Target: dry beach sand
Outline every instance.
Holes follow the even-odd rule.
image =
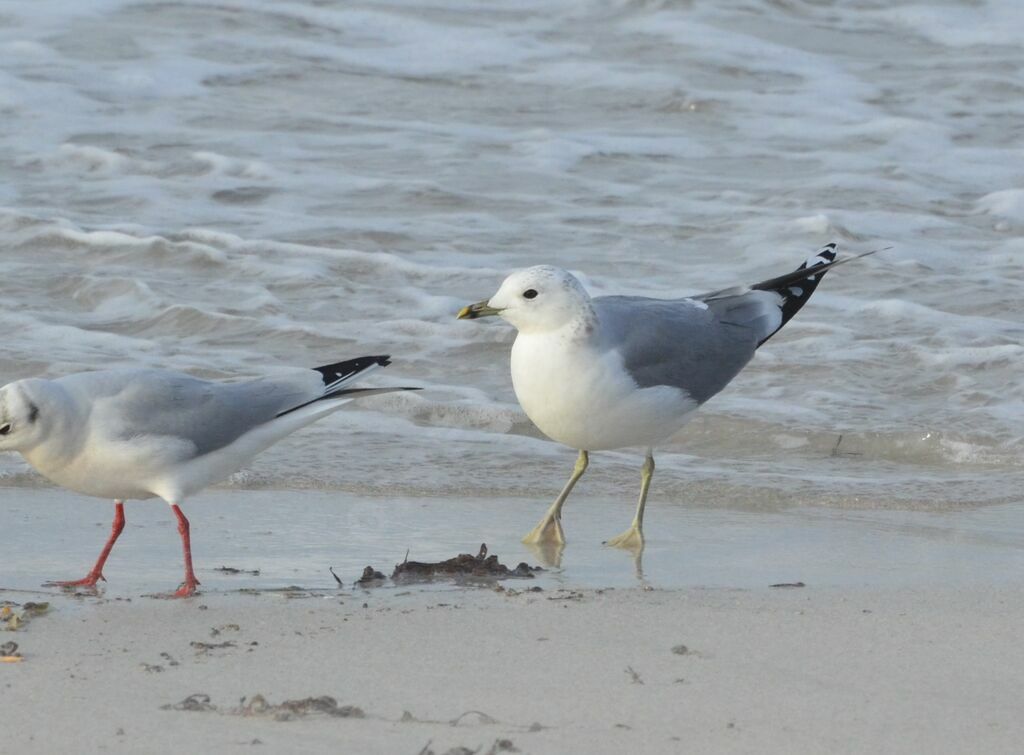
[[[391,540],[351,543],[355,555],[334,565],[346,584],[339,590],[322,564],[330,545],[343,558],[344,545],[326,512],[357,522],[362,504],[403,520],[411,533],[435,520],[458,521],[467,532],[487,530],[459,500],[382,502],[309,491],[214,491],[197,500],[192,512],[203,595],[183,602],[145,597],[179,578],[173,528],[161,506],[129,508],[124,551],[114,550],[103,594],[77,597],[33,586],[86,564],[105,531],[108,508],[54,489],[3,490],[8,522],[0,596],[18,614],[27,602],[48,601],[50,609],[0,637],[17,643],[22,662],[0,664],[4,752],[297,752],[420,753],[815,752],[1018,752],[1024,729],[1019,711],[1024,649],[1019,640],[1024,592],[1019,580],[1020,536],[1002,523],[1019,519],[1019,506],[877,519],[798,510],[801,530],[782,512],[696,512],[668,506],[656,511],[642,580],[626,555],[600,546],[593,531],[606,529],[629,508],[590,500],[573,510],[571,541],[561,568],[501,584],[355,587],[356,565],[376,548],[372,563],[387,573],[402,554]],[[275,525],[269,499],[303,505],[303,515]],[[512,567],[523,554],[511,537],[491,544]],[[517,531],[497,508],[477,506],[481,520],[496,519],[495,529]],[[412,555],[455,555],[447,542]],[[529,522],[534,511],[510,506],[508,516]],[[271,546],[249,550],[265,527]],[[385,535],[401,529],[386,518],[376,524]],[[220,571],[221,565],[262,571],[261,575]],[[805,587],[770,587],[800,577]],[[281,589],[293,580],[307,589]]]
[[[413,591],[290,598],[278,594],[205,596],[191,601],[58,599],[50,614],[34,619],[13,635],[21,644],[25,662],[1,667],[5,752],[145,752],[220,751],[406,753],[487,752],[561,753],[668,752],[1017,752],[1024,730],[1019,705],[1024,652],[1018,638],[1024,594],[1018,586],[988,590],[826,589],[807,588],[748,590],[558,590],[537,592],[470,589],[440,595]]]

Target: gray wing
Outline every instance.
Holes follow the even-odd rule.
[[[191,443],[195,448],[195,455],[200,456],[227,446],[252,429],[273,420],[280,412],[323,394],[323,384],[315,372],[289,379],[263,379],[232,383],[212,382],[177,373],[154,370],[142,370],[113,375],[109,373],[87,373],[81,377],[91,376],[94,419],[115,437],[122,440],[144,437],[163,436]]]
[[[749,361],[756,350],[763,328],[759,315],[769,302],[745,295],[707,302],[689,299],[667,300],[617,296],[599,297],[593,300],[604,347],[619,351],[630,374],[640,387],[665,385],[681,389],[701,404],[724,388]],[[767,292],[757,292],[766,296],[774,295]]]

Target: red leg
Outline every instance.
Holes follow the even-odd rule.
[[[184,557],[185,571],[185,580],[175,593],[173,597],[188,597],[194,594],[199,583],[195,576],[192,563],[190,539],[190,525],[178,505],[172,503],[171,507],[178,521],[178,531],[181,537]]]
[[[93,568],[86,577],[80,580],[47,582],[44,586],[68,587],[95,587],[99,580],[106,581],[102,571],[106,561],[125,524],[123,501],[115,501],[115,515],[111,529],[111,533]]]

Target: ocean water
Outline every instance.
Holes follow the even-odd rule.
[[[676,297],[782,274],[829,240],[849,252],[893,248],[831,273],[808,305],[692,423],[659,451],[649,518],[661,507],[958,509],[1019,500],[1024,426],[1024,11],[1018,0],[918,2],[863,0],[484,2],[453,0],[361,2],[53,1],[0,4],[0,381],[116,366],[161,366],[219,378],[254,374],[386,352],[395,358],[378,383],[422,385],[424,391],[369,400],[287,439],[224,484],[233,488],[316,488],[377,497],[432,497],[478,498],[481,506],[522,504],[524,531],[569,475],[575,453],[542,438],[515,404],[507,367],[513,332],[501,322],[456,322],[460,305],[488,297],[512,268],[548,262],[576,271],[594,292]],[[597,454],[575,497],[621,498],[623,527],[638,485],[639,451]],[[18,456],[0,458],[0,485],[43,485]]]

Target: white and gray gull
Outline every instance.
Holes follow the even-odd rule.
[[[641,491],[632,526],[607,544],[634,549],[642,548],[644,509],[654,467],[652,448],[682,428],[698,407],[724,388],[752,358],[755,352],[806,304],[827,269],[857,257],[836,260],[836,244],[828,244],[793,272],[774,279],[688,298],[667,300],[627,296],[591,297],[573,274],[545,264],[509,274],[492,298],[463,308],[457,315],[462,320],[498,315],[519,330],[511,352],[511,376],[516,396],[529,418],[545,435],[580,451],[570,479],[535,529],[523,539],[527,544],[560,545],[565,542],[561,521],[562,506],[589,463],[588,452],[637,446],[647,448],[641,474]]]
[[[365,356],[284,376],[232,382],[208,381],[180,373],[151,369],[107,370],[74,374],[53,380],[37,379],[20,380],[0,388],[0,451],[19,451],[34,469],[57,484],[85,495],[116,499],[112,532],[92,570],[81,580],[47,583],[63,587],[93,587],[103,578],[103,567],[125,523],[123,503],[128,499],[161,498],[169,504],[177,520],[184,554],[185,579],[173,596],[191,596],[199,583],[192,566],[189,523],[179,507],[185,498],[232,474],[262,451],[297,430],[332,413],[354,398],[410,388],[349,388],[351,381],[390,361],[388,356]]]

